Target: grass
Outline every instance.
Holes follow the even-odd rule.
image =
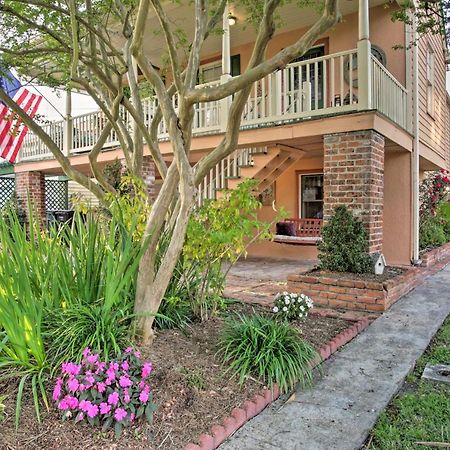
[[[450,390],[448,386],[420,379],[424,368],[427,363],[436,364],[450,364],[450,317],[448,317],[425,353],[418,361],[414,372],[407,378],[404,388],[394,399],[385,411],[380,416],[376,425],[372,431],[370,443],[366,448],[373,450],[419,450],[438,448],[436,444],[441,444],[440,448],[450,448]],[[447,447],[441,446],[447,442]]]
[[[306,342],[302,338],[300,331],[292,328],[285,322],[278,322],[271,318],[256,314],[251,316],[240,316],[236,319],[229,319],[226,323],[219,339],[218,352],[229,367],[227,371],[238,377],[241,384],[250,376],[254,376],[270,386],[275,382],[279,385],[281,392],[286,392],[294,387],[297,381],[304,385],[311,383],[312,373],[308,363],[316,356],[315,350]]]

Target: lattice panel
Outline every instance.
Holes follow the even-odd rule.
[[[13,196],[15,189],[15,179],[13,178],[4,177],[0,177],[0,209],[4,207],[11,198]]]
[[[45,180],[46,198],[46,210],[49,211],[60,210],[64,210],[68,209],[68,182],[59,180]]]

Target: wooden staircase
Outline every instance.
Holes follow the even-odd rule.
[[[254,148],[238,149],[231,155],[219,163],[216,167],[212,169],[199,186],[199,198],[198,202],[199,206],[207,199],[212,199],[221,198],[226,190],[234,189],[243,181],[250,178],[259,181],[255,190],[255,194],[260,194],[266,189],[286,170],[305,154],[301,150],[280,146],[270,148],[264,147]]]

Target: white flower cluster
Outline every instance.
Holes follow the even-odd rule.
[[[307,296],[303,294],[289,293],[285,291],[276,295],[274,302],[273,312],[278,315],[289,320],[301,319],[307,317],[308,313],[313,307],[313,301]]]

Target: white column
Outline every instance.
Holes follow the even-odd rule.
[[[420,163],[419,110],[418,58],[417,37],[417,19],[414,13],[412,15],[412,34],[411,38],[412,48],[412,60],[413,64],[412,73],[412,91],[407,94],[412,97],[412,112],[413,119],[412,123],[413,141],[413,146],[411,170],[411,174],[412,214],[412,264],[420,264],[419,245],[419,210],[420,206],[419,193],[419,175]]]
[[[223,18],[223,23],[222,46],[222,74],[220,80],[221,84],[226,83],[231,77],[231,51],[230,36],[229,13],[229,8],[228,4],[224,7]],[[219,110],[220,118],[221,130],[225,131],[228,120],[229,107],[231,102],[231,96],[220,100]]]
[[[360,110],[371,109],[372,105],[372,73],[371,50],[371,45],[369,37],[369,5],[368,0],[359,0],[359,20],[358,24],[359,30],[359,38],[357,46],[358,64],[358,106]]]
[[[229,14],[229,9],[228,4],[224,7],[223,18],[223,23],[222,46],[222,75],[231,75],[231,64],[230,60],[231,54],[230,35]]]
[[[65,117],[63,133],[63,152],[65,156],[69,156],[73,148],[73,129],[72,106],[72,93],[70,88],[66,89],[65,108]]]

